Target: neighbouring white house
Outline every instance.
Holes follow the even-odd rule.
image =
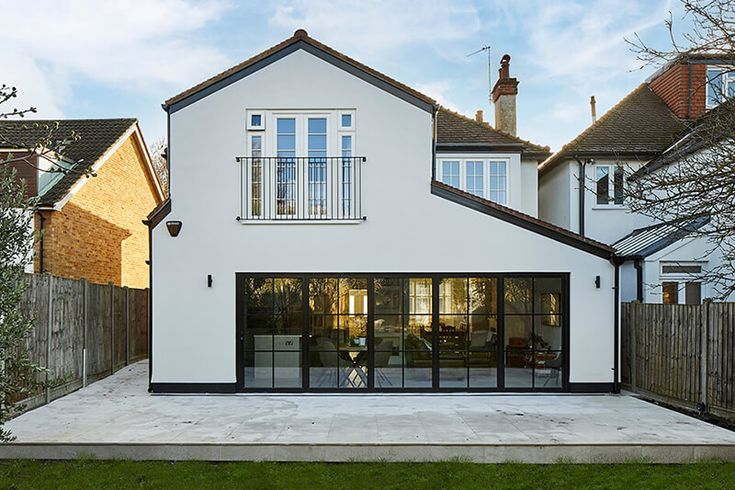
[[[661,171],[666,166],[677,165],[689,155],[702,150],[701,140],[692,136],[706,121],[709,112],[720,104],[735,85],[717,57],[704,56],[678,60],[665,66],[615,105],[598,120],[594,120],[595,108],[592,100],[593,124],[539,166],[539,215],[541,219],[612,246],[621,262],[621,301],[698,304],[704,299],[717,295],[717,283],[707,279],[707,272],[720,266],[720,255],[712,243],[696,231],[707,225],[707,218],[696,217],[686,222],[670,222],[664,215],[657,219],[630,211],[626,188],[644,173]]]
[[[509,57],[504,57],[494,95],[498,128],[444,109],[432,99],[324,45],[300,30],[282,43],[166,101],[171,197],[148,217],[151,235],[152,315],[150,391],[158,392],[319,391],[498,391],[605,392],[617,389],[618,350],[617,273],[611,247],[537,219],[537,166],[550,152],[515,136],[516,81],[509,76]]]

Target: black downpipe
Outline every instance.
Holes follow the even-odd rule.
[[[620,297],[619,293],[620,277],[620,261],[613,261],[615,268],[614,283],[614,360],[613,371],[614,375],[613,390],[614,393],[620,393],[619,380],[619,366],[620,344],[619,340],[620,332]]]
[[[438,121],[437,123],[438,111],[438,107],[435,107],[432,113],[432,151],[431,174],[431,180],[433,183],[436,179],[436,166],[437,164],[436,159],[437,134],[437,130]]]
[[[45,218],[40,210],[37,213],[39,217],[39,273],[44,274],[44,238],[45,230],[44,226]]]
[[[634,260],[634,266],[636,270],[637,297],[637,301],[642,302],[644,301],[643,294],[643,268],[642,261],[640,258]]]
[[[586,165],[588,161],[583,161],[577,158],[577,161],[579,165],[579,207],[578,211],[579,215],[579,234],[583,236],[585,235],[585,187]]]

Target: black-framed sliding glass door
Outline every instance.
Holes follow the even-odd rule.
[[[566,389],[568,374],[568,274],[243,274],[237,274],[238,384],[245,391],[558,391]]]

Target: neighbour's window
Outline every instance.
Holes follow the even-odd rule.
[[[460,188],[460,162],[452,160],[448,161],[444,160],[446,161],[442,161],[442,182],[453,187]]]
[[[686,283],[685,288],[685,304],[701,304],[701,282],[691,281]]]
[[[708,67],[707,72],[706,103],[707,108],[712,108],[722,103],[724,99],[735,97],[735,72],[732,68],[720,67]]]
[[[597,205],[624,205],[624,170],[622,166],[618,165],[595,165],[596,201]]]
[[[507,161],[489,161],[489,198],[490,200],[500,204],[507,204]]]
[[[678,304],[678,298],[679,286],[678,282],[662,282],[662,304]]]
[[[352,115],[350,114],[342,114],[341,117],[341,127],[344,128],[351,128],[352,126]]]
[[[484,161],[466,161],[466,191],[480,197],[484,197]]]

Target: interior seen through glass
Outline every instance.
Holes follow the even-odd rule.
[[[562,282],[561,277],[372,277],[244,277],[244,341],[243,346],[244,388],[249,389],[323,389],[327,390],[382,389],[498,389],[561,388],[563,379]]]

